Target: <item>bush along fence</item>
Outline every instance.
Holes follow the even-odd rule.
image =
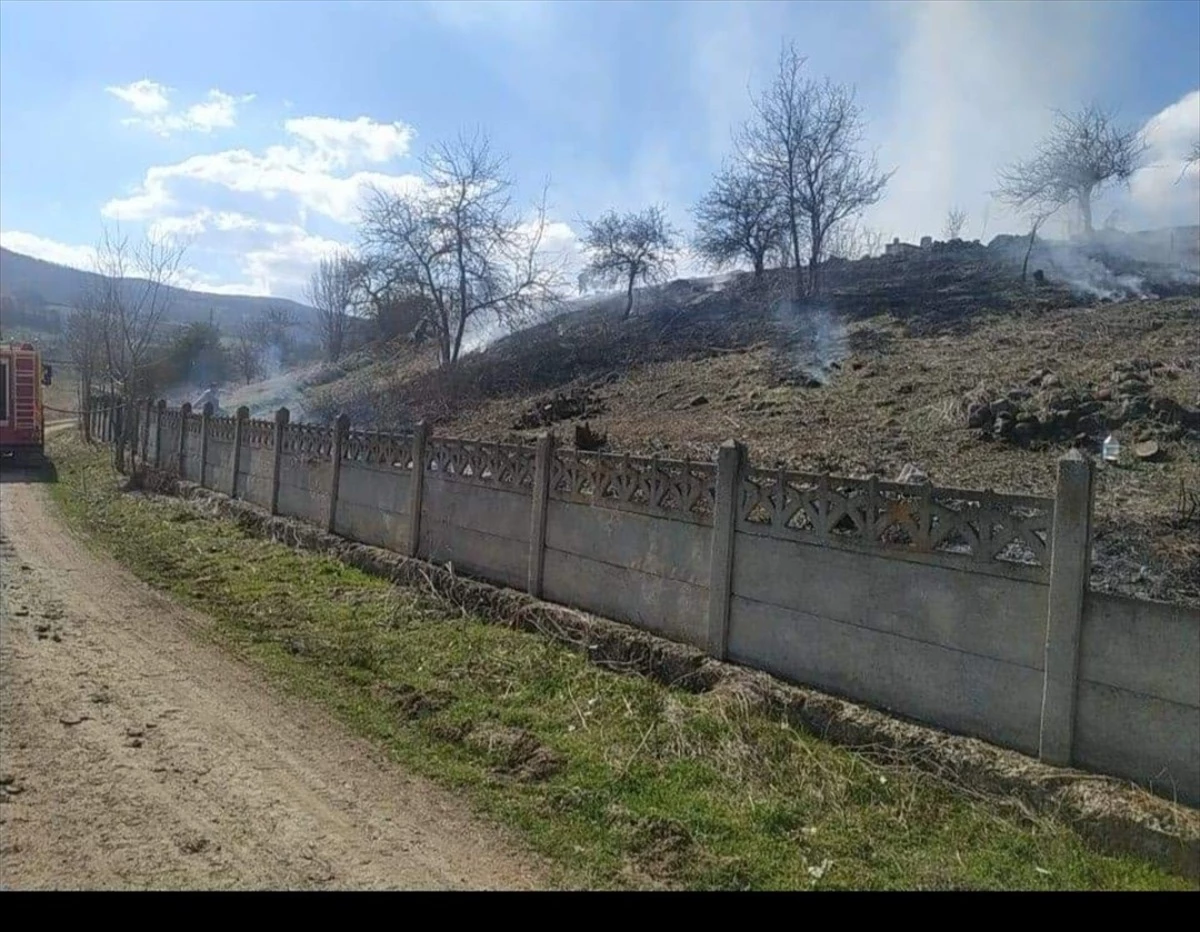
[[[1128,778],[1184,802],[1200,805],[1200,612],[1184,606],[1142,601],[1088,591],[1093,465],[1077,451],[1061,459],[1054,499],[755,468],[738,442],[724,443],[714,462],[673,461],[560,449],[548,434],[529,447],[435,437],[424,424],[406,435],[352,429],[344,415],[331,427],[292,423],[285,408],[271,421],[250,419],[244,407],[231,419],[159,403],[140,403],[135,446],[144,461],[182,478],[360,542],[451,566],[461,572],[701,647],[709,654],[939,727],[1036,755],[1043,760]],[[96,436],[113,437],[109,413],[93,412]]]

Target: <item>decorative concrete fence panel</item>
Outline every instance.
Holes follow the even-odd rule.
[[[339,486],[333,529],[335,533],[365,543],[399,552],[407,552],[408,544],[413,446],[412,437],[403,435],[349,431],[343,447]]]
[[[647,460],[601,454],[563,451],[553,454],[545,533],[544,594],[549,599],[571,605],[588,606],[588,610],[642,627],[663,636],[702,647],[706,643],[715,472],[713,464]]]
[[[531,449],[515,446],[437,438],[431,441],[425,465],[419,555],[436,562],[450,564],[465,573],[523,589],[527,580],[529,555],[531,491],[534,477],[534,455]]]

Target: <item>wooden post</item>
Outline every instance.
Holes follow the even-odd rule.
[[[160,399],[157,403],[157,415],[155,421],[155,441],[154,464],[156,468],[162,468],[162,442],[163,430],[162,428],[164,416],[167,408],[167,403],[165,399]]]
[[[141,460],[143,467],[149,462],[149,444],[152,418],[154,406],[154,402],[152,398],[147,398],[145,408],[145,421],[144,428],[142,432],[142,441]]]
[[[180,407],[179,432],[176,454],[178,475],[180,479],[186,479],[186,451],[187,423],[192,411],[190,403],[185,403]]]
[[[429,424],[425,421],[420,421],[416,426],[413,437],[412,458],[412,472],[410,476],[409,514],[408,535],[406,553],[410,558],[419,556],[424,483],[427,460],[427,448],[431,433]]]
[[[550,433],[542,433],[537,440],[532,496],[527,588],[529,594],[537,598],[541,597],[543,589],[546,521],[554,445],[554,436]]]
[[[337,505],[339,493],[341,469],[345,439],[349,428],[349,418],[345,413],[341,413],[336,419],[333,427],[332,460],[332,466],[328,513],[326,524],[326,531],[333,533],[336,521]]]
[[[728,440],[720,447],[717,459],[716,496],[711,543],[708,615],[708,652],[714,659],[726,660],[728,650],[728,634],[738,499],[746,455],[745,447],[736,441]]]
[[[213,402],[206,402],[202,410],[201,429],[199,485],[206,488],[207,466],[208,435],[213,409]]]
[[[1076,449],[1059,461],[1051,545],[1050,579],[1044,665],[1044,685],[1040,729],[1039,757],[1047,763],[1062,766],[1071,764],[1076,713],[1080,638],[1090,571],[1090,545],[1093,496],[1093,470],[1091,461]]]
[[[231,498],[237,498],[238,478],[241,461],[241,451],[244,440],[246,423],[249,417],[249,410],[247,406],[242,406],[237,409],[234,432],[232,459],[232,468],[229,493]]]
[[[284,440],[285,433],[290,417],[287,407],[280,407],[276,413],[275,418],[274,447],[274,455],[270,507],[270,515],[278,515],[278,504]]]

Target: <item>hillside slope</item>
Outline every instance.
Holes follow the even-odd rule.
[[[989,246],[947,244],[902,256],[830,264],[825,299],[797,307],[786,301],[787,278],[680,281],[641,292],[634,316],[622,322],[620,301],[602,299],[465,356],[453,374],[440,373],[430,352],[404,344],[377,345],[335,366],[286,377],[256,389],[262,405],[288,404],[303,419],[327,420],[344,410],[355,423],[404,429],[424,417],[445,435],[525,443],[547,428],[570,446],[584,422],[611,451],[706,459],[730,436],[748,443],[754,462],[839,474],[896,476],[911,463],[942,485],[1053,494],[1057,459],[1075,444],[1096,453],[1110,430],[1125,444],[1121,464],[1098,466],[1096,586],[1157,598],[1200,601],[1200,460],[1200,293],[1185,269],[1137,266],[1117,272],[1093,260],[1035,249],[1027,285],[1018,276],[1024,250],[1010,240]],[[1144,460],[1134,454],[1138,441],[1153,441],[1158,450]],[[1067,273],[1091,275],[1090,289],[1064,282]],[[1098,299],[1115,288],[1125,289],[1125,300]],[[1127,297],[1158,292],[1172,297]]]
[[[59,265],[0,248],[0,289],[4,294],[26,298],[24,303],[69,308],[99,278],[94,273]],[[281,298],[218,294],[175,288],[170,288],[167,317],[176,322],[207,321],[211,315],[214,322],[225,329],[230,329],[244,318],[259,315],[273,308],[288,309],[306,329],[314,320],[315,311],[304,304]]]

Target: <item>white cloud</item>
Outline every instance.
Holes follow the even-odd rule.
[[[416,131],[402,122],[380,123],[363,116],[353,120],[310,116],[286,120],[285,131],[311,145],[315,157],[324,158],[334,167],[345,167],[355,156],[369,163],[385,163],[407,155]]]
[[[176,182],[197,182],[272,200],[284,195],[294,197],[300,206],[340,223],[355,221],[364,190],[369,185],[395,191],[410,189],[420,183],[415,175],[392,175],[370,169],[343,174],[344,169],[355,164],[385,164],[407,154],[414,132],[403,123],[379,123],[364,117],[348,121],[322,117],[305,117],[286,121],[284,130],[295,139],[294,144],[269,146],[261,155],[242,148],[198,155],[174,164],[149,168],[140,186],[128,196],[111,200],[101,209],[106,217],[125,220],[147,220],[160,217],[179,203],[172,189]]]
[[[34,234],[21,231],[0,231],[0,245],[9,250],[57,264],[90,271],[94,267],[95,247],[65,244]]]
[[[169,97],[171,92],[169,88],[148,79],[143,79],[124,86],[111,86],[106,88],[107,92],[128,104],[136,113],[146,115],[163,113],[169,109],[170,105]]]
[[[124,86],[109,86],[107,91],[130,106],[137,115],[121,120],[124,125],[144,127],[163,137],[180,132],[210,133],[214,130],[235,127],[238,107],[253,100],[255,95],[234,96],[217,89],[211,89],[203,100],[176,112],[171,111],[171,99],[174,93],[173,89],[148,79],[143,79]]]

